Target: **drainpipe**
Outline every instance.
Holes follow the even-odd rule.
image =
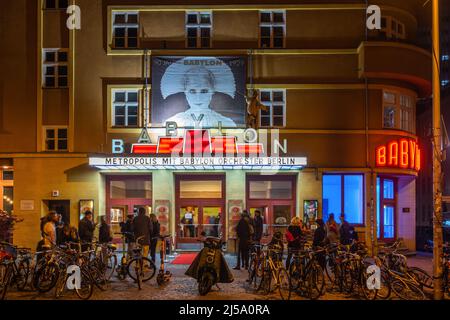
[[[369,137],[369,109],[370,105],[369,98],[369,88],[368,79],[365,75],[364,79],[365,93],[365,136],[366,158],[366,167],[370,169],[370,191],[369,218],[370,224],[369,228],[371,244],[371,251],[374,256],[377,252],[377,247],[376,224],[377,222],[375,216],[376,215],[375,208],[375,193],[374,182],[376,181],[374,178],[374,171],[370,163],[370,153],[369,148],[370,144]],[[364,23],[365,29],[365,41],[368,42],[368,29]],[[367,18],[367,13],[365,9],[364,16],[364,22],[365,22]],[[366,10],[369,6],[369,2],[370,1],[366,0]]]

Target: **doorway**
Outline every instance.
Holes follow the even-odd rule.
[[[246,185],[247,201],[247,205],[253,217],[256,210],[261,212],[263,219],[263,241],[268,240],[272,237],[274,233],[279,231],[285,233],[290,223],[291,219],[295,216],[296,208],[296,186],[297,176],[293,175],[261,176],[248,175]]]
[[[113,242],[121,242],[120,228],[120,224],[126,221],[128,215],[135,216],[140,207],[145,207],[147,215],[152,214],[152,181],[150,175],[112,175],[106,177],[106,196],[107,210],[106,221],[110,224],[113,235]]]
[[[176,245],[177,249],[186,250],[201,250],[202,244],[198,241],[201,236],[225,237],[225,216],[224,212],[225,175],[176,175],[176,210],[175,214],[176,228]]]
[[[62,216],[62,222],[67,225],[70,225],[70,200],[44,200],[43,202],[47,208],[47,212],[51,211],[55,211]]]
[[[396,238],[396,214],[397,194],[396,190],[397,186],[397,182],[395,178],[379,177],[377,179],[377,185],[376,189],[377,193],[377,236],[379,240],[384,241],[394,241]]]

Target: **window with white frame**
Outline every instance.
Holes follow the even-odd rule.
[[[406,38],[406,34],[405,25],[398,20],[393,17],[389,16],[385,16],[381,18],[381,33],[385,35],[387,39],[404,39]]]
[[[44,151],[68,151],[68,128],[65,126],[52,127],[44,127]]]
[[[139,89],[113,89],[112,92],[112,125],[116,127],[137,127],[139,122],[138,123],[139,115]]]
[[[189,48],[211,48],[212,21],[212,16],[211,12],[186,12],[186,46]]]
[[[139,19],[138,12],[113,12],[112,18],[113,24],[112,29],[112,33],[113,38],[112,43],[113,48],[120,49],[137,48],[138,46],[139,23]]]
[[[43,49],[43,88],[66,88],[68,85],[68,49]]]
[[[415,99],[413,96],[391,90],[385,90],[383,93],[383,128],[390,129],[398,129],[410,132],[415,132]]]
[[[285,90],[260,90],[260,100],[263,105],[267,107],[267,111],[263,110],[260,111],[260,127],[284,127],[286,124],[286,94]]]
[[[260,11],[260,48],[284,48],[285,44],[286,24],[286,15],[285,11]]]
[[[47,9],[67,9],[69,2],[68,0],[45,0],[44,4],[44,8]]]

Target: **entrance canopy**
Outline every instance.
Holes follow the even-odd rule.
[[[89,157],[89,165],[102,170],[299,170],[308,164],[306,157],[167,157],[132,156],[128,157]]]

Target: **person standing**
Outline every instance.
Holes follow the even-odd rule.
[[[343,212],[340,216],[341,220],[341,224],[339,228],[340,242],[344,245],[350,245],[352,242],[351,226],[350,225],[345,219],[345,215]]]
[[[58,222],[58,216],[56,212],[54,211],[49,212],[49,213],[47,222],[43,225],[43,237],[44,241],[43,244],[46,248],[50,248],[55,245],[56,245],[57,239],[56,223]]]
[[[133,226],[134,234],[136,241],[140,237],[144,237],[139,240],[139,243],[142,247],[142,253],[143,257],[147,257],[149,253],[149,250],[151,242],[151,238],[153,231],[151,219],[146,215],[146,211],[145,207],[139,207],[138,211],[138,215],[134,218],[133,222]]]
[[[237,264],[234,270],[240,270],[241,266],[248,270],[249,258],[249,243],[252,238],[253,234],[253,227],[251,224],[250,217],[247,211],[244,210],[238,223],[236,229],[237,236],[239,244],[238,245],[238,251]]]
[[[254,235],[253,239],[255,242],[255,244],[260,244],[263,234],[263,219],[261,215],[261,211],[259,210],[255,210],[253,222],[254,226]]]
[[[327,235],[327,239],[329,243],[335,243],[337,242],[339,238],[339,233],[338,235],[339,229],[338,231],[338,226],[334,218],[334,214],[332,213],[330,213],[328,220],[326,224]]]
[[[150,244],[150,255],[153,262],[156,262],[156,250],[160,235],[160,224],[155,214],[150,214],[150,218],[152,225],[152,232]]]
[[[325,245],[327,240],[327,234],[325,224],[323,220],[321,219],[317,219],[316,221],[317,227],[315,231],[314,230],[313,243],[313,248],[316,248],[321,247]],[[320,253],[317,257],[319,264],[322,268],[326,268],[326,258],[324,253]]]
[[[120,229],[123,234],[125,241],[126,246],[127,244],[127,251],[130,256],[134,247],[134,236],[133,223],[134,215],[133,213],[129,213],[128,212],[126,221],[120,223]]]
[[[58,246],[62,244],[63,234],[63,230],[65,226],[65,224],[62,220],[62,215],[59,213],[57,213],[57,220],[55,224],[56,232],[56,242]]]
[[[108,243],[112,241],[111,230],[110,226],[108,225],[106,221],[105,216],[101,216],[100,219],[99,238],[99,242],[102,243]]]
[[[79,236],[81,243],[82,241],[81,249],[83,252],[88,250],[90,247],[93,240],[95,228],[96,228],[96,224],[93,221],[93,216],[92,212],[88,210],[88,211],[85,212],[85,216],[79,223]]]
[[[286,261],[286,270],[289,270],[290,265],[293,253],[293,252],[298,251],[302,248],[302,244],[301,239],[303,232],[302,233],[301,223],[301,219],[298,217],[293,217],[285,235],[288,243],[288,253]]]

